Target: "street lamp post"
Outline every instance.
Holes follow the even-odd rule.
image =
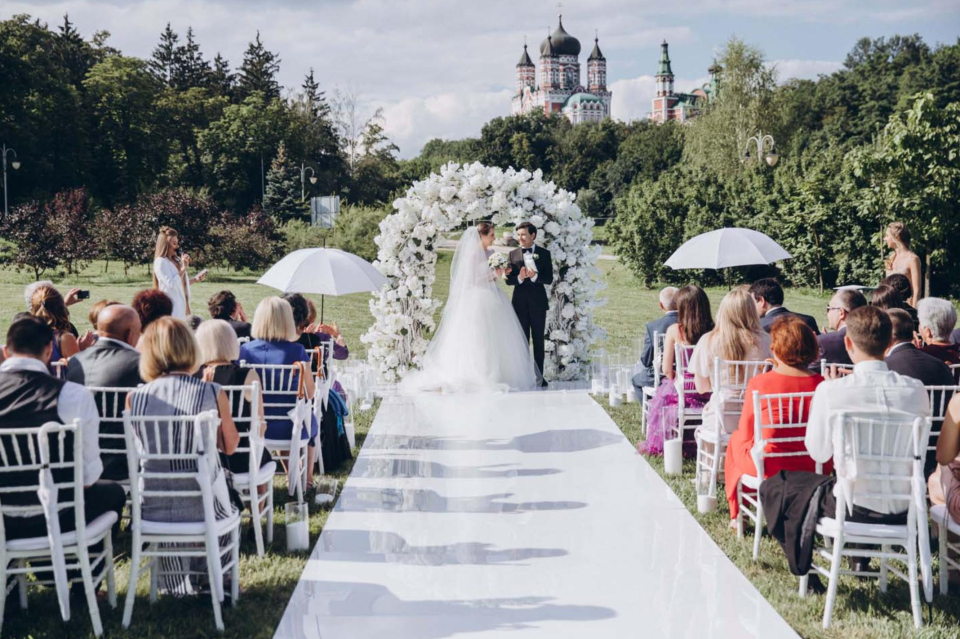
[[[308,169],[312,175],[309,178],[311,184],[316,184],[317,178],[314,169],[302,162],[300,170],[301,184],[301,201],[305,201],[305,174]]]
[[[745,164],[750,163],[755,160],[763,159],[769,167],[774,167],[780,158],[775,148],[775,143],[774,138],[770,135],[764,135],[761,130],[758,134],[747,139],[744,153],[741,160]],[[755,144],[756,150],[756,156],[751,155],[751,151]],[[765,154],[764,149],[769,142],[769,150]]]
[[[4,204],[4,218],[6,218],[8,214],[8,195],[7,172],[7,158],[8,154],[12,154],[13,158],[17,158],[18,157],[14,149],[6,147],[4,143],[0,149],[0,154],[2,154],[3,178]],[[10,164],[13,169],[18,170],[21,164],[19,159],[13,159]]]

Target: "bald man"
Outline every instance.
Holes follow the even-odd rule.
[[[132,307],[118,304],[105,307],[97,317],[97,343],[69,359],[66,378],[70,381],[90,387],[135,387],[142,383],[139,372],[140,355],[135,347],[140,337],[141,325],[138,314]],[[101,455],[104,467],[103,478],[113,480],[127,479],[128,473],[125,455],[113,451],[123,451],[123,424],[101,422],[101,434],[109,433],[122,436],[118,439],[101,439]],[[112,418],[120,415],[125,404],[126,393],[112,394],[105,406],[100,392],[93,392],[102,418]]]

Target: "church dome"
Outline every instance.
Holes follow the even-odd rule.
[[[527,46],[525,43],[523,53],[517,66],[520,67],[533,67],[534,65],[531,59],[528,54]]]
[[[564,107],[571,106],[578,106],[593,103],[602,103],[602,100],[596,96],[588,93],[580,92],[582,93],[577,93],[569,97],[564,103]]]
[[[556,30],[546,39],[540,44],[540,51],[542,56],[555,55],[562,55],[579,56],[581,49],[581,44],[577,39],[565,31],[562,24],[562,15]]]

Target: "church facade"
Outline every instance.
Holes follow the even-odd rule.
[[[540,44],[539,73],[528,52],[526,44],[516,70],[516,90],[512,104],[512,115],[525,114],[540,110],[547,115],[561,113],[574,124],[585,122],[598,122],[609,116],[612,94],[607,87],[606,60],[599,48],[598,37],[587,61],[587,85],[581,84],[580,41],[565,31],[560,17],[557,29]]]
[[[663,123],[669,121],[685,122],[698,116],[704,106],[716,98],[721,67],[715,62],[708,70],[710,74],[710,81],[689,93],[677,93],[674,89],[674,77],[669,56],[668,43],[664,40],[661,45],[661,54],[657,73],[655,77],[656,85],[656,95],[652,100],[652,108],[648,118],[657,123]]]

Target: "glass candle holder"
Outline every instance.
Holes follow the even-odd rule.
[[[309,549],[309,511],[307,503],[289,502],[285,506],[285,519],[287,552],[301,552]]]

